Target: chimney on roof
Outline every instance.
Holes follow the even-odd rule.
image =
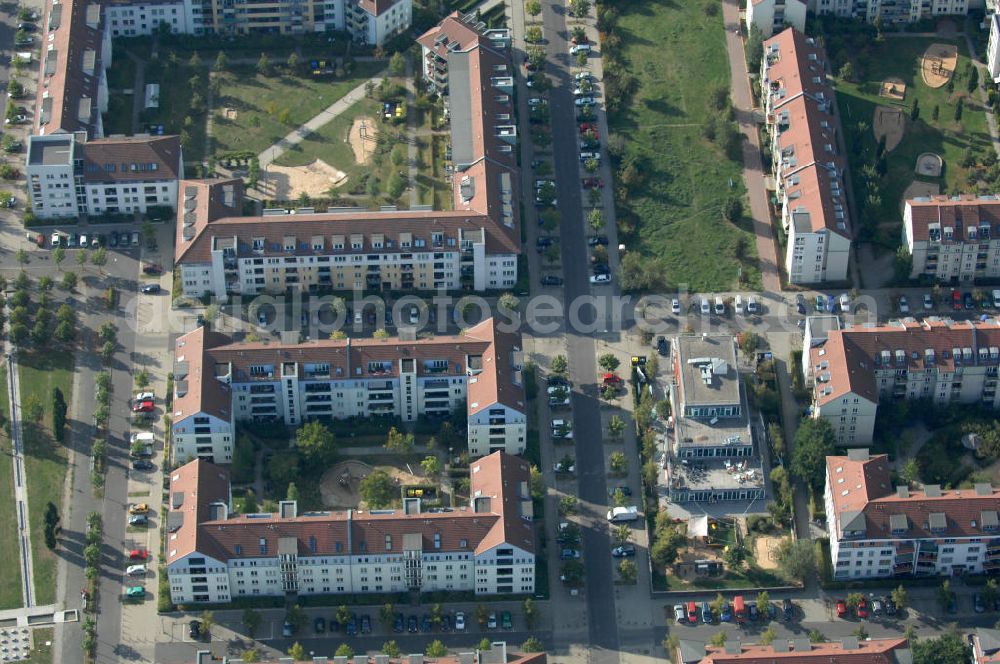
[[[865,461],[869,460],[869,452],[868,448],[853,448],[848,450],[848,456],[849,460],[854,461]]]
[[[405,498],[403,502],[404,504],[404,513],[407,515],[415,515],[421,513],[421,498]]]
[[[279,512],[280,518],[295,518],[297,515],[297,501],[286,501],[279,501]]]
[[[896,486],[896,493],[897,497],[905,499],[909,497],[909,490],[907,486]]]
[[[841,642],[843,650],[848,651],[853,650],[857,650],[859,647],[859,642],[857,636],[844,636]]]
[[[215,502],[208,505],[209,513],[209,520],[214,521],[222,521],[228,519],[228,506],[223,502]]]

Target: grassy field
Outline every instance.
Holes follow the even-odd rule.
[[[55,584],[56,556],[45,547],[43,532],[43,519],[45,504],[50,501],[61,505],[67,465],[67,454],[65,448],[54,440],[51,433],[51,394],[54,386],[61,389],[68,404],[72,403],[72,380],[74,359],[72,353],[61,352],[57,353],[22,353],[19,359],[22,403],[34,394],[46,408],[41,423],[23,423],[26,470],[28,477],[28,493],[36,603],[47,604],[55,601]],[[66,510],[60,507],[60,514]]]
[[[17,524],[14,518],[0,519],[0,556],[10,562],[0,570],[0,609],[19,608],[22,604],[20,570],[19,559],[19,549],[17,541]],[[4,428],[0,428],[0,447],[4,451],[0,458],[0,513],[13,516],[16,512],[15,508],[13,466],[10,456],[10,440]],[[2,365],[0,371],[0,421],[7,423],[9,411],[9,401],[6,365]]]
[[[276,68],[276,74],[264,77],[252,67],[234,68],[222,76],[221,93],[214,103],[213,137],[215,155],[239,151],[260,152],[284,136],[384,68],[381,62],[356,62],[350,75],[334,80],[306,75],[293,75],[283,68]]]
[[[743,273],[750,287],[759,287],[759,271],[750,221],[738,226],[723,221],[721,207],[729,196],[743,196],[741,165],[727,158],[720,148],[704,137],[703,125],[710,112],[711,91],[730,84],[721,11],[710,17],[707,5],[719,6],[718,0],[690,0],[686,2],[629,0],[615,5],[620,14],[615,31],[621,40],[621,56],[625,69],[638,79],[638,90],[608,118],[611,134],[624,138],[624,163],[635,159],[644,175],[641,184],[630,188],[625,203],[618,202],[618,221],[628,249],[640,251],[650,260],[662,261],[670,286],[686,284],[694,291],[734,289],[741,264],[736,245],[744,242]]]
[[[34,630],[32,636],[34,645],[29,659],[25,661],[25,664],[52,664],[53,660],[52,646],[47,644],[51,644],[54,637],[54,628],[39,628]]]
[[[882,223],[877,239],[893,248],[898,244],[899,226],[891,222],[900,222],[904,190],[915,180],[939,184],[942,193],[976,192],[978,186],[970,181],[970,169],[961,165],[965,151],[984,152],[991,148],[984,110],[978,98],[967,93],[966,67],[969,62],[964,42],[930,38],[907,38],[868,43],[856,66],[863,83],[850,83],[842,80],[837,82],[837,95],[856,195],[860,198],[865,190],[861,170],[875,152],[877,145],[872,128],[876,106],[895,106],[903,109],[906,117],[905,134],[900,144],[887,155],[886,173],[880,184],[881,204],[879,218]],[[960,47],[953,93],[949,93],[947,86],[934,89],[925,84],[920,72],[921,55],[931,43],[953,43]],[[917,157],[924,152],[935,152],[943,157],[945,165],[942,178],[932,178],[915,175],[914,168]],[[880,82],[895,76],[907,84],[904,102],[896,104],[878,95]],[[959,99],[964,99],[961,120],[955,121],[955,109]],[[919,108],[919,117],[914,121],[909,118],[915,102]]]

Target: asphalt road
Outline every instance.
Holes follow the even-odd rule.
[[[614,596],[612,560],[608,553],[611,547],[610,530],[605,517],[607,502],[606,479],[600,408],[596,383],[597,372],[595,340],[585,329],[596,321],[593,310],[582,310],[580,316],[583,330],[566,327],[567,355],[571,382],[577,387],[572,394],[572,399],[578,491],[584,514],[582,537],[585,571],[585,594],[589,617],[589,643],[593,657],[618,662],[619,643]],[[555,177],[562,220],[560,240],[565,283],[563,301],[570,302],[591,294],[588,268],[588,252],[582,230],[583,215],[580,182],[581,177],[574,100],[572,94],[568,33],[564,3],[543,3],[543,32],[547,39],[548,62],[547,73],[552,77],[553,87],[549,92]]]

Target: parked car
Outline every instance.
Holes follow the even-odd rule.
[[[143,564],[138,564],[136,565],[127,566],[126,573],[129,576],[146,576],[146,566]]]
[[[117,231],[112,231],[110,234],[109,243],[112,248],[117,247],[119,243],[119,236]]]
[[[700,310],[702,315],[705,316],[709,315],[711,311],[710,306],[708,299],[703,297],[700,302]]]
[[[570,55],[576,55],[580,53],[584,53],[589,54],[592,50],[589,44],[578,44],[570,47]]]
[[[868,618],[869,614],[869,609],[867,601],[864,597],[859,599],[856,609],[856,614],[859,619],[864,619]]]
[[[432,631],[432,622],[429,614],[424,614],[421,619],[421,632],[428,632]]]
[[[590,284],[606,284],[610,283],[612,279],[610,274],[604,273],[606,274],[595,274],[590,277]]]
[[[580,559],[581,555],[579,549],[567,548],[563,548],[560,552],[560,560],[571,560]]]
[[[153,412],[155,409],[155,403],[151,400],[144,400],[146,401],[137,402],[133,404],[132,411],[135,413],[144,413]]]
[[[140,503],[138,504],[133,504],[129,506],[128,511],[129,514],[148,514],[150,510],[149,506],[145,503]]]
[[[351,614],[345,626],[345,633],[349,636],[353,636],[357,634],[357,619],[355,614]]]
[[[148,550],[140,548],[130,550],[128,556],[130,560],[147,560],[149,556]]]
[[[576,99],[574,103],[578,107],[589,106],[595,104],[595,98],[587,96],[589,97],[580,97]]]
[[[559,286],[563,284],[563,278],[553,275],[543,275],[540,281],[542,286]]]
[[[961,293],[956,290],[952,290],[952,305],[954,310],[961,310],[962,304]]]
[[[971,292],[967,292],[963,294],[963,305],[965,310],[971,310],[975,308],[975,303]]]
[[[932,296],[929,294],[924,294],[922,299],[924,310],[932,310],[934,307],[934,302]]]
[[[193,640],[199,640],[201,637],[201,624],[199,620],[194,619],[188,622],[188,631],[189,637]]]
[[[791,600],[787,598],[782,600],[783,613],[785,621],[789,621],[792,619],[794,610],[793,604]]]
[[[983,613],[985,610],[985,605],[983,601],[982,596],[978,593],[973,593],[973,606],[975,613]]]
[[[464,612],[458,611],[455,615],[455,631],[465,631],[465,617]]]
[[[731,606],[728,602],[723,602],[720,608],[720,622],[731,622],[733,617]]]
[[[748,610],[749,618],[752,622],[758,620],[759,616],[759,612],[757,607],[755,603],[749,603]]]
[[[394,617],[393,632],[398,633],[403,633],[405,626],[405,619],[403,613],[396,613]]]
[[[132,247],[138,247],[140,244],[140,233],[137,231],[133,231],[131,234],[131,243],[130,241]]]
[[[289,620],[284,620],[282,628],[282,635],[285,637],[292,637],[295,631],[294,626]]]
[[[407,621],[407,631],[410,633],[416,633],[418,630],[418,619],[416,615],[411,615]]]
[[[360,619],[360,634],[370,634],[372,630],[370,616],[367,614],[363,614]]]
[[[326,620],[322,617],[316,617],[314,620],[314,630],[317,634],[321,634],[325,633],[326,629]]]
[[[636,554],[636,548],[631,544],[615,547],[612,551],[612,556],[616,558],[634,557]]]
[[[161,287],[157,284],[149,284],[142,287],[141,292],[144,294],[157,294],[161,292]]]
[[[126,596],[131,599],[140,598],[145,598],[145,590],[143,586],[131,586],[126,589]]]
[[[836,606],[836,610],[838,617],[842,618],[846,616],[847,612],[847,608],[845,600],[839,599],[841,600],[837,600]]]
[[[909,310],[908,300],[905,295],[900,295],[898,302],[899,312],[903,314],[909,313],[910,309]]]
[[[155,466],[152,462],[145,460],[134,460],[131,467],[135,470],[144,471],[150,471],[155,470]]]
[[[487,624],[487,629],[497,629],[497,617],[496,612],[490,612],[488,617]]]
[[[839,306],[842,313],[849,313],[851,305],[849,295],[845,293],[839,297]]]
[[[663,336],[659,336],[656,342],[657,352],[662,356],[666,356],[668,353],[668,347],[665,339]]]
[[[588,246],[592,247],[601,246],[608,246],[608,239],[606,235],[592,235],[588,237]]]
[[[885,610],[886,614],[890,616],[895,615],[897,611],[897,607],[895,603],[889,596],[883,598],[883,602],[885,606]]]
[[[128,525],[141,526],[148,525],[149,520],[147,514],[135,514],[128,517]]]
[[[508,611],[503,611],[501,615],[501,625],[503,629],[509,630],[513,629],[512,620],[512,614]]]
[[[679,299],[675,298],[671,302],[671,313],[678,316],[681,312],[681,307]]]
[[[674,614],[674,618],[675,622],[679,624],[686,622],[686,618],[685,609],[682,604],[675,604],[673,607]]]

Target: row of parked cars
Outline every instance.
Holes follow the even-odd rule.
[[[869,598],[861,597],[853,610],[854,615],[859,619],[865,619],[885,615],[891,616],[897,614],[897,607],[890,597],[885,596],[880,598],[871,597]],[[850,612],[846,600],[841,599],[836,602],[836,609],[838,617],[843,618],[847,618]]]
[[[124,247],[129,246],[136,247],[140,246],[140,233],[136,231],[124,231],[120,232],[114,231],[107,235],[103,233],[88,234],[68,233],[56,231],[50,235],[50,244],[52,248],[62,247],[69,248],[96,248],[104,246],[116,247],[120,246]],[[29,237],[28,239],[42,246],[45,238],[40,241],[35,237]]]
[[[773,620],[778,618],[779,610],[772,601],[767,603],[766,616],[762,614],[756,602],[745,602],[743,596],[736,596],[731,603],[727,601],[723,602],[717,614],[706,600],[702,602],[690,601],[686,604],[676,604],[673,608],[675,622],[692,625],[703,624],[712,624],[716,622],[734,622],[741,623],[746,621]],[[794,606],[791,600],[786,598],[782,601],[781,616],[784,621],[791,621],[794,615]]]

